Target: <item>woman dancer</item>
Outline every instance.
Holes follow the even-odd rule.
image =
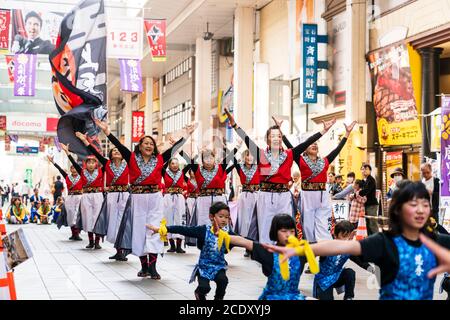
[[[95,244],[94,241],[94,234],[93,229],[100,213],[104,198],[103,191],[104,182],[103,175],[103,170],[99,168],[97,159],[92,155],[87,156],[84,162],[83,169],[73,158],[69,152],[69,146],[60,143],[62,149],[64,150],[73,166],[81,177],[83,188],[83,192],[80,205],[83,230],[88,233],[89,243],[86,247],[88,250],[93,248],[96,250],[101,249],[100,243],[101,235],[95,233]]]
[[[116,146],[128,164],[131,188],[130,217],[127,216],[127,207],[117,236],[115,247],[130,249],[132,253],[140,258],[142,268],[138,273],[138,277],[144,277],[151,276],[151,278],[157,280],[162,279],[156,269],[157,255],[163,252],[163,243],[159,242],[159,235],[153,235],[146,229],[145,224],[159,225],[163,217],[163,197],[159,187],[162,179],[162,169],[165,163],[171,159],[173,154],[186,142],[186,138],[182,138],[162,154],[159,153],[156,142],[151,136],[145,136],[141,138],[138,144],[133,152],[120,143],[116,137],[112,135],[108,124],[97,120],[96,125],[101,128],[110,141]],[[125,230],[127,232],[126,236],[129,237],[131,232],[131,243],[130,248],[126,248],[123,243]],[[186,130],[186,136],[190,136],[196,128],[196,125],[189,125]],[[127,227],[127,221],[129,224],[132,217],[132,223],[131,228]]]
[[[291,178],[291,169],[294,159],[299,157],[306,149],[328,131],[336,121],[335,119],[329,122],[323,122],[325,128],[320,132],[315,134],[306,141],[291,149],[284,150],[282,147],[282,136],[278,126],[271,127],[267,130],[266,137],[268,148],[265,150],[260,149],[247,135],[242,128],[238,127],[233,117],[225,107],[230,123],[237,133],[246,144],[252,155],[256,158],[256,162],[260,170],[261,180],[260,189],[257,201],[257,219],[259,238],[259,242],[264,243],[271,243],[272,241],[269,237],[269,233],[272,220],[275,215],[281,213],[290,213],[294,218],[295,216],[293,197],[289,189],[288,184]]]
[[[327,156],[323,158],[318,156],[318,143],[312,143],[302,155],[294,157],[294,161],[298,164],[301,174],[301,200],[303,219],[303,228],[306,239],[310,242],[315,242],[321,240],[327,240],[332,239],[331,230],[328,228],[332,213],[331,197],[326,191],[327,172],[330,165],[341,151],[356,123],[355,121],[348,126],[344,124],[346,130],[346,134],[337,147]],[[289,149],[293,147],[284,134],[283,141]]]
[[[79,235],[81,231],[77,226],[77,221],[79,216],[80,210],[80,206],[83,189],[83,183],[81,177],[78,173],[73,165],[70,166],[70,175],[65,172],[59,165],[54,162],[53,157],[47,156],[48,160],[54,165],[65,179],[68,190],[68,194],[66,199],[64,203],[65,214],[67,215],[67,224],[71,229],[72,235],[68,240],[78,241],[82,241],[82,239]]]
[[[129,197],[129,188],[128,184],[129,180],[129,171],[128,166],[118,148],[112,148],[109,152],[108,158],[103,157],[97,150],[97,149],[90,144],[85,135],[76,131],[76,135],[98,160],[101,164],[106,174],[106,184],[107,192],[106,199],[108,222],[106,240],[113,244],[115,243],[118,230],[125,208],[126,203]],[[114,259],[118,261],[127,261],[124,252],[121,248],[116,248],[116,254],[108,258],[110,259]]]

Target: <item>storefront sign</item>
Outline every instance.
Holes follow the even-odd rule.
[[[350,207],[350,202],[346,200],[332,200],[332,205],[334,217],[336,221],[337,222],[341,220],[348,220]]]
[[[147,36],[152,56],[152,61],[157,62],[166,61],[166,20],[164,19],[161,20],[153,19],[151,20],[145,20],[144,23]]]
[[[22,115],[24,116],[13,115],[9,116],[9,114],[6,119],[7,125],[7,131],[14,131],[37,132],[45,132],[47,128],[47,119],[42,116],[30,116]]]
[[[9,48],[10,26],[10,10],[6,9],[0,9],[0,53],[4,53],[8,52]]]
[[[119,59],[120,71],[120,76],[121,90],[131,92],[143,92],[141,69],[140,60]]]
[[[317,40],[318,36],[317,31],[317,24],[303,24],[303,91],[303,95],[302,93],[304,103],[317,103],[317,73],[318,67]]]
[[[371,72],[374,89],[373,101],[377,118],[377,125],[380,144],[384,146],[417,144],[421,143],[422,136],[414,94],[408,51],[406,44],[400,44],[376,52],[369,55],[369,65]]]
[[[33,54],[16,54],[14,60],[14,96],[35,96],[36,67],[37,61],[37,56]]]
[[[396,168],[402,168],[403,164],[403,154],[402,150],[397,152],[387,152],[386,155],[386,172],[387,190],[389,190],[389,188],[395,184],[395,182],[393,178],[391,178],[391,174],[393,173]]]
[[[450,177],[450,97],[441,97],[442,104],[441,111],[442,120],[441,131],[441,184],[442,182],[441,191],[441,197],[445,198],[450,197],[450,185],[449,181]]]
[[[108,19],[107,28],[108,28],[107,51],[107,58],[130,59],[134,59],[141,60],[143,51],[143,18],[114,18]]]
[[[349,172],[354,172],[357,178],[361,178],[361,174],[360,171],[361,165],[364,161],[364,150],[359,149],[358,147],[361,146],[363,137],[359,131],[355,130],[350,133],[350,134],[345,145],[342,150],[339,154],[337,170],[337,174],[341,174],[344,178]],[[344,134],[340,134],[340,138],[343,138]]]
[[[144,135],[144,112],[139,112],[135,111],[132,115],[132,142],[139,142],[140,138]]]
[[[0,116],[0,130],[6,130],[6,116]]]

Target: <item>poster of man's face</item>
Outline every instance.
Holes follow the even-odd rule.
[[[64,16],[64,13],[48,12],[43,12],[20,10],[12,10],[12,28],[11,51],[13,53],[38,54],[45,54],[47,55],[54,50],[61,22]]]

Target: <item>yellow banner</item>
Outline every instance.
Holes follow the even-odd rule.
[[[421,142],[421,132],[419,119],[415,120],[394,123],[390,123],[383,118],[378,120],[377,124],[378,128],[379,137],[381,145],[400,145],[417,144]]]
[[[354,172],[358,180],[362,178],[360,170],[361,166],[364,161],[364,151],[358,148],[361,144],[362,134],[358,131],[353,131],[350,135],[348,139],[346,144],[340,153],[339,156],[337,168],[337,173],[343,176],[345,182],[345,176],[350,172]]]

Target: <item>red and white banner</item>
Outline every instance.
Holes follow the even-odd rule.
[[[4,53],[8,52],[9,48],[10,28],[10,23],[11,19],[10,10],[6,9],[0,9],[0,53]]]
[[[145,20],[144,22],[146,30],[146,34],[148,39],[151,52],[152,56],[152,61],[156,62],[161,61],[166,61],[166,19],[160,20],[153,19],[151,20]]]
[[[7,68],[9,79],[11,83],[14,83],[14,55],[5,55],[6,62],[7,66]]]
[[[132,116],[132,142],[139,142],[140,138],[144,135],[145,131],[144,130],[144,112],[133,111]]]
[[[49,132],[56,132],[57,130],[57,126],[59,118],[47,118],[46,131]]]

